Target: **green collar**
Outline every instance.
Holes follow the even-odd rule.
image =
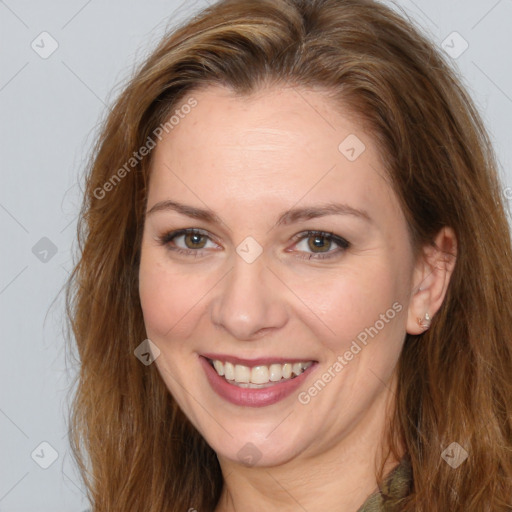
[[[389,474],[385,479],[380,489],[368,497],[364,504],[359,508],[357,512],[391,512],[398,510],[398,506],[403,498],[409,494],[412,482],[412,469],[407,455],[405,455],[400,462]]]

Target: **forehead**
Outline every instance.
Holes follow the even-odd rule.
[[[148,203],[174,198],[187,198],[198,206],[203,202],[212,207],[241,206],[247,212],[255,210],[260,216],[264,214],[260,205],[265,204],[268,208],[290,206],[300,201],[336,200],[357,203],[356,207],[370,209],[370,204],[377,202],[392,209],[398,207],[389,187],[379,154],[369,134],[349,116],[342,115],[329,97],[319,92],[304,89],[278,87],[259,91],[252,96],[238,97],[228,88],[213,86],[186,95],[182,104],[193,98],[197,104],[158,142],[153,157]]]

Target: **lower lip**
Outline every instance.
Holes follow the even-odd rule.
[[[208,380],[214,391],[220,396],[229,402],[239,406],[262,407],[274,404],[282,400],[290,395],[302,384],[316,365],[315,362],[300,375],[294,378],[281,383],[277,383],[264,388],[244,388],[231,384],[223,377],[219,376],[206,358],[200,356],[199,358],[204,369]]]

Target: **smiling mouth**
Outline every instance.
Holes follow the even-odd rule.
[[[215,370],[219,376],[223,377],[229,383],[242,388],[262,388],[289,381],[300,375],[313,365],[314,361],[309,361],[290,363],[275,363],[268,365],[259,365],[252,367],[207,358],[208,362]]]

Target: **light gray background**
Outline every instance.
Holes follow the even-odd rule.
[[[71,268],[82,173],[99,122],[132,69],[155,45],[166,28],[206,5],[206,0],[152,0],[148,1],[58,0],[39,2],[32,0],[0,0],[0,156],[1,160],[0,223],[2,238],[0,277],[1,346],[0,381],[0,512],[41,512],[82,511],[88,507],[77,472],[69,453],[66,418],[69,389],[76,369],[65,357],[63,335],[63,295],[50,308]],[[512,0],[401,0],[397,3],[441,46],[446,37],[452,52],[461,50],[463,41],[449,34],[457,31],[469,45],[468,49],[452,61],[464,76],[464,82],[475,100],[491,134],[500,163],[504,187],[512,187],[512,137],[510,131],[512,108],[511,30]],[[51,48],[51,40],[40,33],[47,31],[59,46],[47,59],[39,55]],[[52,449],[41,442],[49,443],[58,457],[46,470],[39,465],[52,462]],[[512,188],[507,188],[506,196],[512,197]]]

